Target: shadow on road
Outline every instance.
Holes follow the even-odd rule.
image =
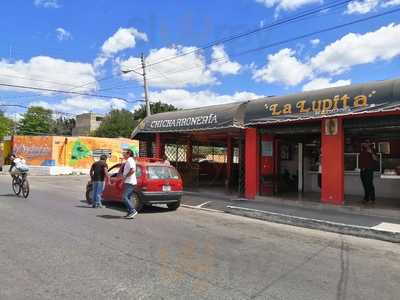
[[[74,207],[81,208],[92,208],[92,206],[85,205],[87,206],[83,205],[78,205]]]
[[[9,193],[11,194],[0,194],[0,197],[12,197],[17,195],[13,194]]]
[[[109,215],[97,215],[97,217],[100,217],[106,219],[124,219],[124,218],[123,216]]]
[[[144,206],[142,210],[141,209],[140,214],[163,213],[170,212],[168,208],[167,207],[159,206]],[[126,209],[123,203],[111,202],[103,202],[103,205],[105,205],[107,209],[110,209],[123,212],[125,213]],[[84,204],[80,205],[76,205],[77,208],[89,208],[93,209],[91,205],[87,204],[88,203],[84,200],[79,201]],[[113,216],[107,217],[107,215],[101,216],[98,217],[102,217],[112,219],[116,219],[120,217],[115,217]],[[85,204],[87,205],[82,205]]]

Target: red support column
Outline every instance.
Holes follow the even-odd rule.
[[[326,119],[322,120],[321,138],[322,172],[322,179],[321,202],[339,205],[344,205],[344,135],[343,122],[342,118],[334,118],[332,119]]]
[[[165,142],[162,141],[161,144],[161,158],[164,158],[165,154]]]
[[[156,133],[155,136],[155,158],[161,159],[162,157],[161,151],[162,153],[161,137],[160,133]]]
[[[187,163],[190,163],[191,165],[193,158],[193,150],[192,141],[190,138],[187,142],[186,159]]]
[[[257,130],[256,128],[246,128],[245,131],[245,184],[245,197],[249,199],[254,199],[258,193],[259,187],[259,142]]]
[[[227,151],[226,174],[225,187],[227,192],[229,192],[232,174],[233,156],[233,150],[232,137],[230,136],[228,136],[227,141]]]

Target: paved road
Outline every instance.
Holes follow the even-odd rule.
[[[12,196],[8,177],[0,176],[0,299],[396,299],[400,297],[400,247],[394,244],[345,236],[275,224],[228,215],[184,208],[172,213],[161,208],[149,210],[132,220],[126,220],[119,218],[125,213],[117,207],[96,210],[87,207],[82,201],[85,180],[81,177],[53,178],[30,178],[33,191],[29,201]]]

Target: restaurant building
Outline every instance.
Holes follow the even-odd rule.
[[[145,118],[131,136],[141,141],[141,148],[143,155],[166,156],[177,166],[189,186],[196,182],[199,187],[203,182],[202,175],[209,180],[217,178],[212,187],[223,187],[226,192],[235,192],[248,199],[265,196],[281,197],[285,198],[305,196],[326,203],[341,205],[353,199],[362,199],[363,191],[360,179],[359,157],[362,145],[367,143],[373,146],[378,158],[375,170],[374,180],[377,197],[392,199],[400,198],[399,188],[400,178],[400,79],[389,80],[311,91],[280,97],[270,97],[244,102],[198,108],[158,114]],[[224,157],[222,163],[195,156],[205,147],[216,149],[218,154]],[[218,171],[211,172],[209,165],[218,166]],[[172,148],[175,154],[169,153]]]

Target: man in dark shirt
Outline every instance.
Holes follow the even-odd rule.
[[[360,175],[364,190],[365,194],[363,203],[366,203],[370,201],[374,203],[375,201],[375,190],[373,182],[374,170],[376,165],[377,157],[373,152],[371,146],[364,144],[361,151],[359,159]]]
[[[108,174],[108,168],[107,163],[106,165],[107,156],[103,154],[103,155],[100,156],[100,160],[96,162],[91,166],[90,173],[91,178],[92,182],[92,189],[93,193],[92,200],[92,207],[95,208],[102,208],[103,206],[101,202],[102,198],[102,193],[104,189],[104,185],[105,179],[107,179],[109,175]]]

